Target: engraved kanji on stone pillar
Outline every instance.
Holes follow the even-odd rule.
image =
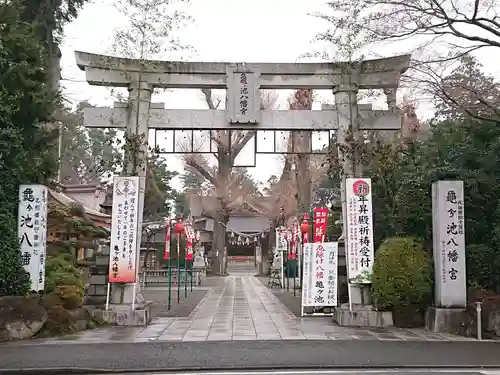
[[[251,123],[256,124],[260,122],[260,101],[259,82],[260,72],[255,71],[254,67],[252,72],[243,64],[237,64],[226,66],[227,82],[227,114],[228,122],[233,123]]]

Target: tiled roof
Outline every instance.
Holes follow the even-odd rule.
[[[108,222],[111,220],[111,216],[93,209],[88,207],[84,205],[80,202],[70,197],[63,193],[57,192],[49,188],[49,192],[52,198],[58,202],[64,205],[75,204],[81,204],[84,209],[86,213],[90,216],[103,221]]]

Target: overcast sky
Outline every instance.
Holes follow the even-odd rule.
[[[193,0],[188,10],[196,21],[192,26],[182,31],[181,37],[184,42],[195,47],[197,53],[192,56],[183,56],[191,60],[241,62],[295,62],[303,53],[326,50],[324,46],[310,44],[315,35],[327,29],[328,25],[307,14],[322,9],[326,0],[289,1],[285,0],[254,0],[250,1],[234,0]],[[113,101],[107,89],[89,86],[85,81],[84,73],[75,66],[74,50],[95,53],[108,53],[115,30],[124,21],[110,3],[113,1],[96,1],[85,6],[77,20],[65,27],[65,36],[62,49],[63,84],[66,97],[73,102],[88,100],[93,104],[103,106],[111,106]],[[154,100],[166,102],[166,108],[198,109],[207,108],[197,90],[176,90],[162,95]],[[249,170],[251,174],[260,181],[265,182],[273,174],[280,174],[281,158],[261,155],[257,157],[257,167]],[[488,71],[492,72],[497,71],[499,54],[493,55],[489,51],[478,55]],[[319,109],[319,101],[330,102],[334,99],[330,92],[321,92],[313,109]],[[176,156],[167,156],[172,169],[182,171],[182,162]],[[432,113],[428,103],[420,103],[420,114],[427,115]],[[279,107],[284,109],[289,92],[280,92]],[[240,162],[252,157],[247,149]],[[384,57],[401,51],[384,50]],[[179,58],[179,56],[171,55],[163,58]]]

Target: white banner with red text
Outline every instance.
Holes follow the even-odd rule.
[[[302,307],[316,307],[337,306],[338,276],[338,242],[326,242],[324,243],[308,243],[303,245],[303,266]]]
[[[348,178],[346,182],[347,225],[346,253],[348,264],[348,274],[349,282],[355,284],[371,284],[372,272],[374,257],[373,228],[372,198],[371,183],[371,178]]]
[[[136,283],[136,268],[138,220],[139,182],[139,177],[133,176],[131,177],[114,177],[113,188],[112,224],[111,228],[110,261],[108,279],[109,283]]]

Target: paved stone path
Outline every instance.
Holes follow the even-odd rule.
[[[405,341],[468,341],[473,339],[447,334],[436,334],[420,329],[405,330],[401,329],[355,328],[339,327],[332,322],[331,317],[316,317],[298,318],[289,311],[263,283],[253,276],[239,275],[225,277],[220,285],[212,288],[189,316],[184,318],[168,317],[154,319],[151,325],[144,327],[110,327],[82,332],[78,334],[58,339],[32,340],[32,344],[43,341],[49,343],[73,342],[77,343],[88,342],[111,342],[184,341],[261,340],[382,340]]]

